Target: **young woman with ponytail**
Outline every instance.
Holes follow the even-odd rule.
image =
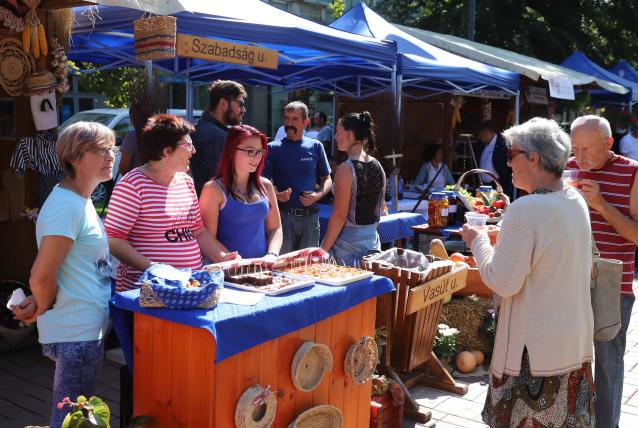
[[[321,246],[333,256],[340,265],[357,265],[360,259],[372,250],[380,250],[380,243],[377,228],[384,201],[386,176],[380,164],[371,154],[375,151],[374,123],[368,111],[360,113],[348,113],[338,121],[335,137],[339,150],[347,153],[348,159],[337,168],[332,189],[334,196],[334,208],[328,224],[327,231]]]

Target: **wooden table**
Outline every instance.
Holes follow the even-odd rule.
[[[252,384],[269,385],[279,395],[274,427],[287,427],[301,411],[320,404],[330,404],[342,410],[345,427],[369,427],[371,382],[360,385],[356,384],[344,372],[344,358],[348,348],[362,336],[374,337],[376,298],[371,298],[359,304],[314,324],[251,348],[215,364],[216,344],[212,335],[206,330],[167,321],[135,312],[134,335],[134,415],[149,415],[152,420],[151,427],[206,427],[229,428],[235,426],[234,418],[235,406],[241,394]],[[307,340],[327,345],[333,353],[333,369],[323,379],[320,385],[312,392],[300,392],[291,382],[291,365],[293,357],[299,346]]]

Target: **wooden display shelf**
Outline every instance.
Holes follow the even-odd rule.
[[[277,392],[277,410],[273,427],[286,427],[303,411],[320,404],[330,404],[342,410],[345,427],[368,428],[370,416],[371,382],[359,385],[344,373],[344,358],[348,348],[362,336],[374,337],[376,298],[372,298],[347,310],[312,325],[256,346],[215,364],[216,346],[214,338],[207,330],[174,323],[135,312],[134,333],[134,414],[150,416],[150,427],[168,427],[227,428],[235,426],[234,415],[237,402],[241,394],[252,384],[271,385],[272,390]],[[291,381],[291,366],[294,355],[300,345],[307,341],[325,344],[331,349],[333,357],[333,370],[325,375],[319,386],[311,392],[303,392],[296,389]]]

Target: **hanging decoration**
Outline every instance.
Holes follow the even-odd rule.
[[[490,121],[492,118],[492,103],[488,100],[484,100],[484,101],[481,106],[482,112],[482,121]]]
[[[7,37],[0,41],[0,85],[10,96],[15,97],[22,95],[25,77],[35,70],[35,64],[32,58],[23,52],[21,43],[18,39]]]
[[[465,102],[462,96],[456,95],[451,98],[450,104],[454,109],[452,114],[451,125],[452,129],[455,129],[457,124],[461,123],[461,115],[460,110]]]
[[[39,131],[57,128],[58,124],[57,105],[55,91],[57,83],[56,78],[48,71],[44,71],[32,74],[26,78],[25,85],[24,94],[30,97],[30,102],[35,128]]]
[[[63,47],[60,45],[59,40],[54,36],[50,41],[51,52],[49,65],[52,70],[57,82],[56,89],[59,94],[63,94],[67,92],[70,86],[68,81],[69,69],[67,61],[67,57]]]
[[[176,18],[172,16],[154,16],[154,17],[138,19],[134,23],[135,54],[136,60],[157,60],[174,58],[176,54]]]
[[[37,12],[37,6],[40,4],[40,0],[21,0],[30,8],[24,19],[22,35],[23,51],[28,54],[31,53],[36,60],[40,58],[40,55],[46,56],[48,53],[48,47],[44,28],[39,19]]]
[[[0,6],[0,23],[5,27],[17,33],[22,32],[23,28],[23,22],[22,18],[13,13],[10,9],[6,8],[7,7]]]

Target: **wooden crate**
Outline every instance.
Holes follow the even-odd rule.
[[[395,406],[393,402],[393,397],[389,391],[382,395],[373,396],[371,400],[371,405],[370,428],[403,428],[403,405]],[[399,391],[403,394],[400,388]]]

